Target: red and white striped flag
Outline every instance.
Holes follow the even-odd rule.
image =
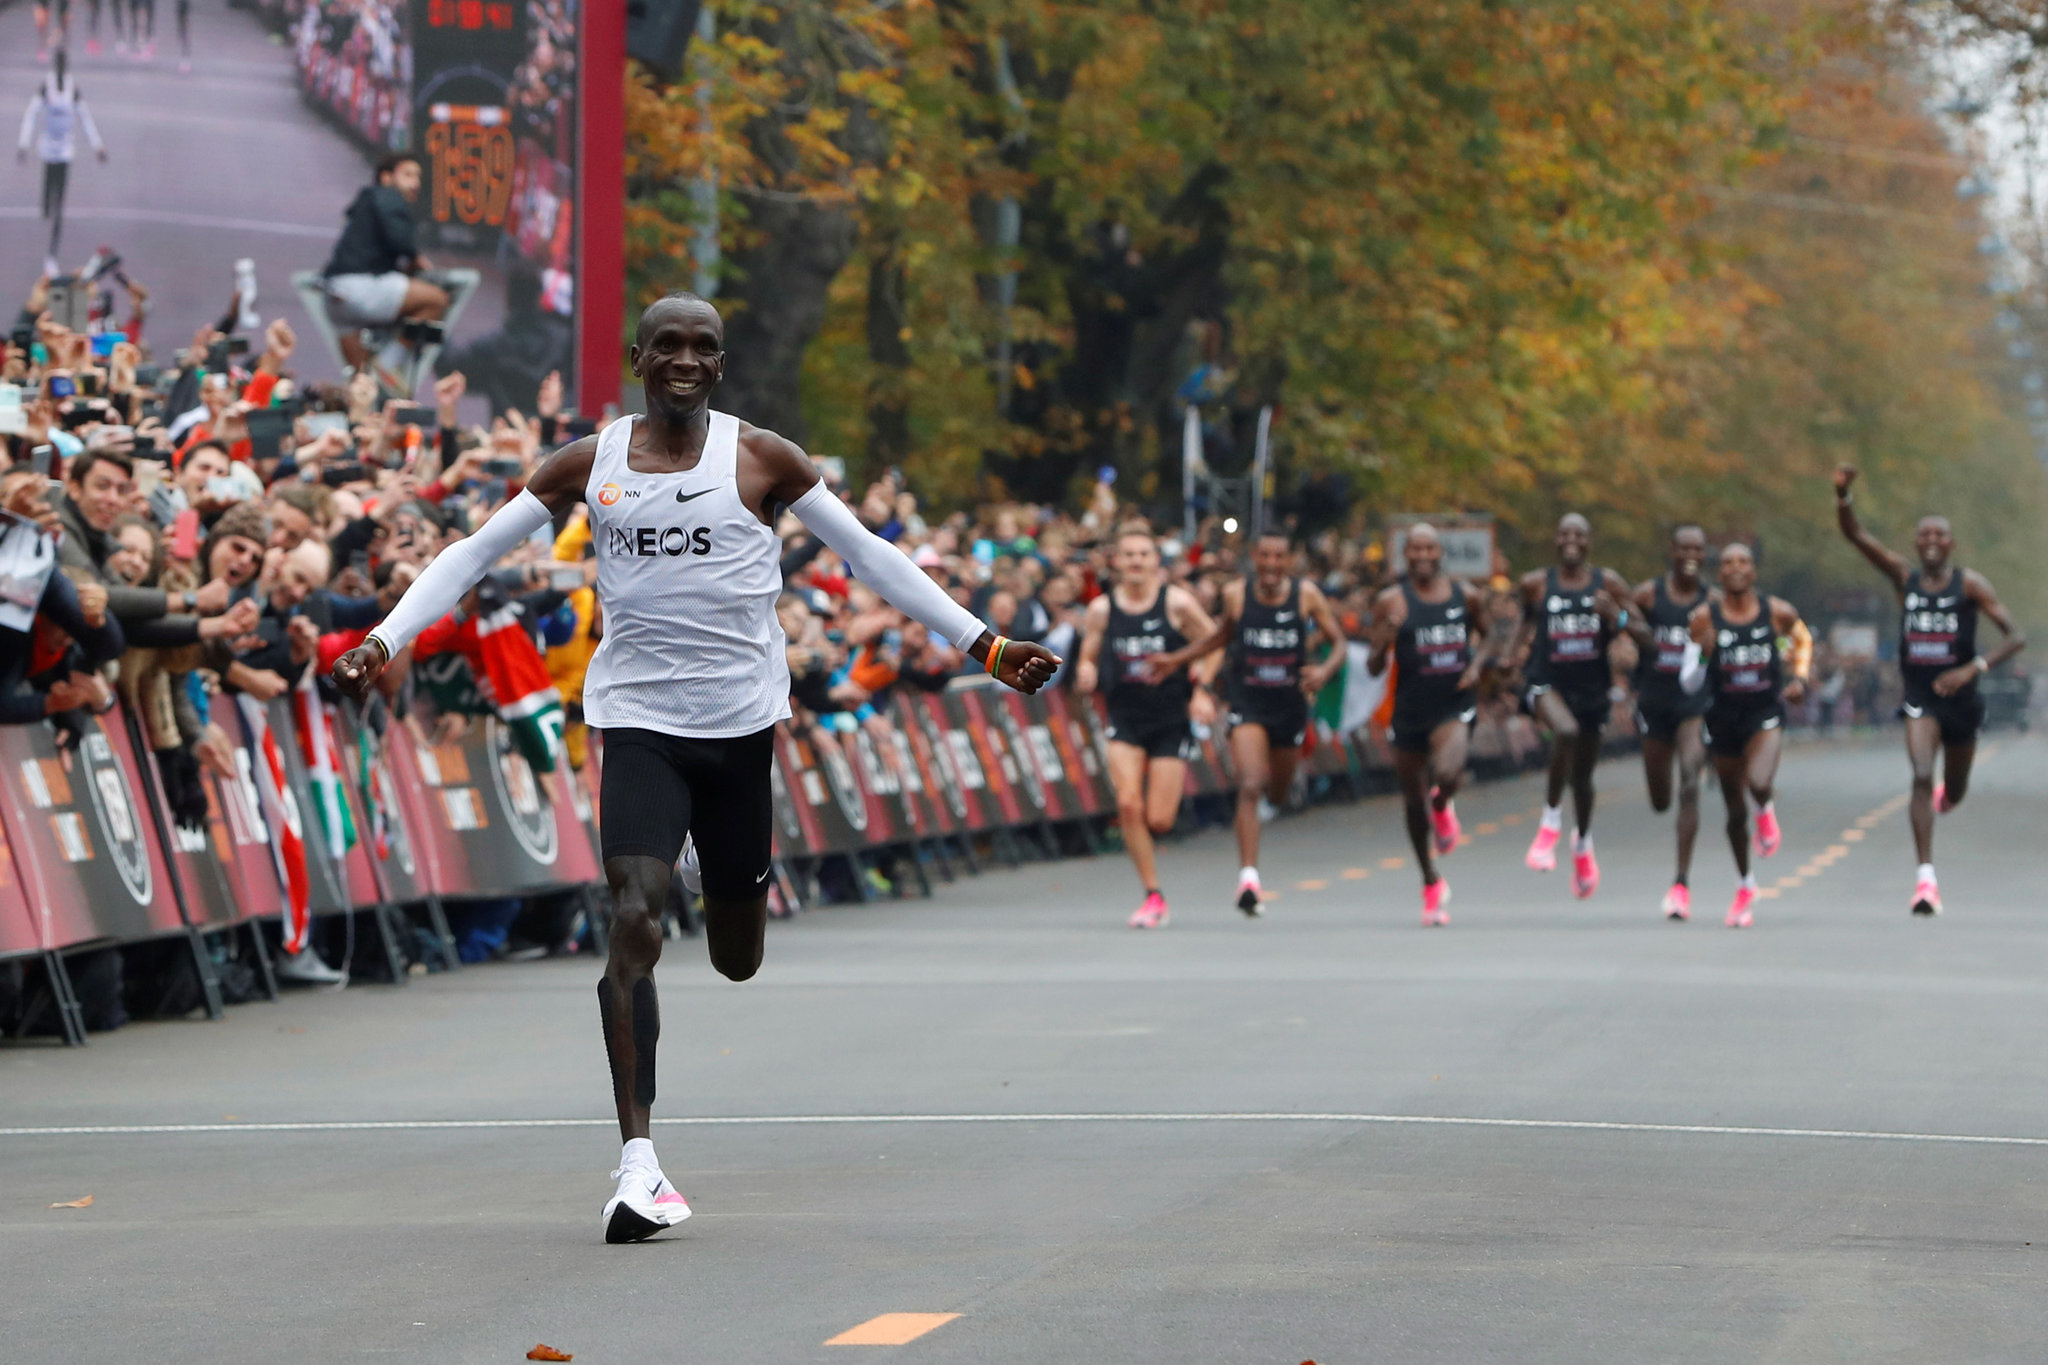
[[[286,889],[283,941],[285,952],[295,954],[305,949],[310,929],[310,880],[300,815],[290,787],[284,759],[263,707],[245,693],[235,696],[255,748],[262,760],[255,771],[265,819],[277,836],[270,844]]]

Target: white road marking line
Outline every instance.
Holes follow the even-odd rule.
[[[719,1116],[654,1118],[653,1125],[684,1127],[900,1125],[911,1124],[1150,1123],[1234,1123],[1391,1125],[1900,1142],[2029,1147],[2048,1147],[2048,1137],[2039,1137],[1701,1124],[1358,1113],[1271,1112],[1141,1113],[1069,1113]],[[335,1132],[573,1128],[610,1128],[616,1121],[610,1118],[564,1118],[554,1119],[403,1120],[133,1125],[87,1125],[0,1128],[0,1137],[176,1135],[230,1133]]]

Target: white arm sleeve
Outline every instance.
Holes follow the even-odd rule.
[[[986,630],[984,624],[956,602],[902,552],[864,527],[854,513],[820,481],[793,503],[790,510],[845,562],[853,574],[894,606],[966,652]]]
[[[468,590],[501,558],[553,518],[547,507],[529,489],[493,514],[477,532],[438,554],[409,588],[389,616],[370,632],[385,648],[393,657],[422,631],[454,610]]]
[[[1697,694],[1705,684],[1707,676],[1707,658],[1697,641],[1688,640],[1680,672],[1680,683],[1683,691],[1688,695]]]

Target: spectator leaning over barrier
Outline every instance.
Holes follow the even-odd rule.
[[[88,449],[68,465],[64,491],[53,501],[60,530],[59,563],[108,588],[110,608],[137,644],[174,645],[226,637],[249,629],[248,612],[230,618],[230,585],[216,581],[180,594],[176,614],[164,589],[128,585],[105,568],[114,545],[109,532],[129,508],[133,491],[133,463],[127,456],[107,451]]]

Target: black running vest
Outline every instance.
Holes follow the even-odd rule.
[[[1642,652],[1636,675],[1637,692],[1643,702],[1658,706],[1677,706],[1686,699],[1679,679],[1690,636],[1690,620],[1693,612],[1709,594],[1703,583],[1693,600],[1681,603],[1669,595],[1666,575],[1659,575],[1655,582],[1653,601],[1645,616],[1652,638],[1651,647]]]
[[[1561,587],[1556,566],[1546,571],[1544,598],[1536,606],[1536,636],[1531,658],[1531,677],[1566,692],[1604,695],[1610,684],[1606,651],[1613,634],[1593,603],[1605,580],[1604,571],[1592,567],[1588,584],[1583,588],[1567,590]]]
[[[1978,607],[1968,594],[1963,569],[1951,565],[1947,585],[1937,594],[1923,587],[1921,570],[1911,572],[1905,586],[1899,648],[1899,667],[1908,697],[1929,693],[1933,682],[1942,672],[1975,659]]]
[[[1395,652],[1397,705],[1457,696],[1461,678],[1471,663],[1472,653],[1466,595],[1462,584],[1452,581],[1450,598],[1437,604],[1421,600],[1404,575],[1399,582],[1408,613],[1395,638]]]
[[[1768,600],[1759,595],[1759,614],[1753,621],[1735,625],[1726,620],[1721,602],[1712,603],[1710,610],[1716,637],[1711,663],[1711,680],[1715,699],[1737,704],[1776,700],[1781,689],[1781,668],[1776,634]]]
[[[1160,586],[1147,611],[1127,614],[1121,607],[1113,590],[1109,595],[1109,616],[1104,645],[1106,658],[1102,670],[1102,686],[1114,710],[1127,717],[1185,718],[1193,687],[1185,668],[1158,684],[1144,682],[1139,668],[1152,655],[1177,651],[1187,643],[1186,637],[1173,626],[1166,608],[1166,586]]]
[[[1258,599],[1253,579],[1245,581],[1244,602],[1232,648],[1232,695],[1277,695],[1298,690],[1307,647],[1307,624],[1304,619],[1300,580],[1292,580],[1286,600],[1279,606],[1269,606]]]

